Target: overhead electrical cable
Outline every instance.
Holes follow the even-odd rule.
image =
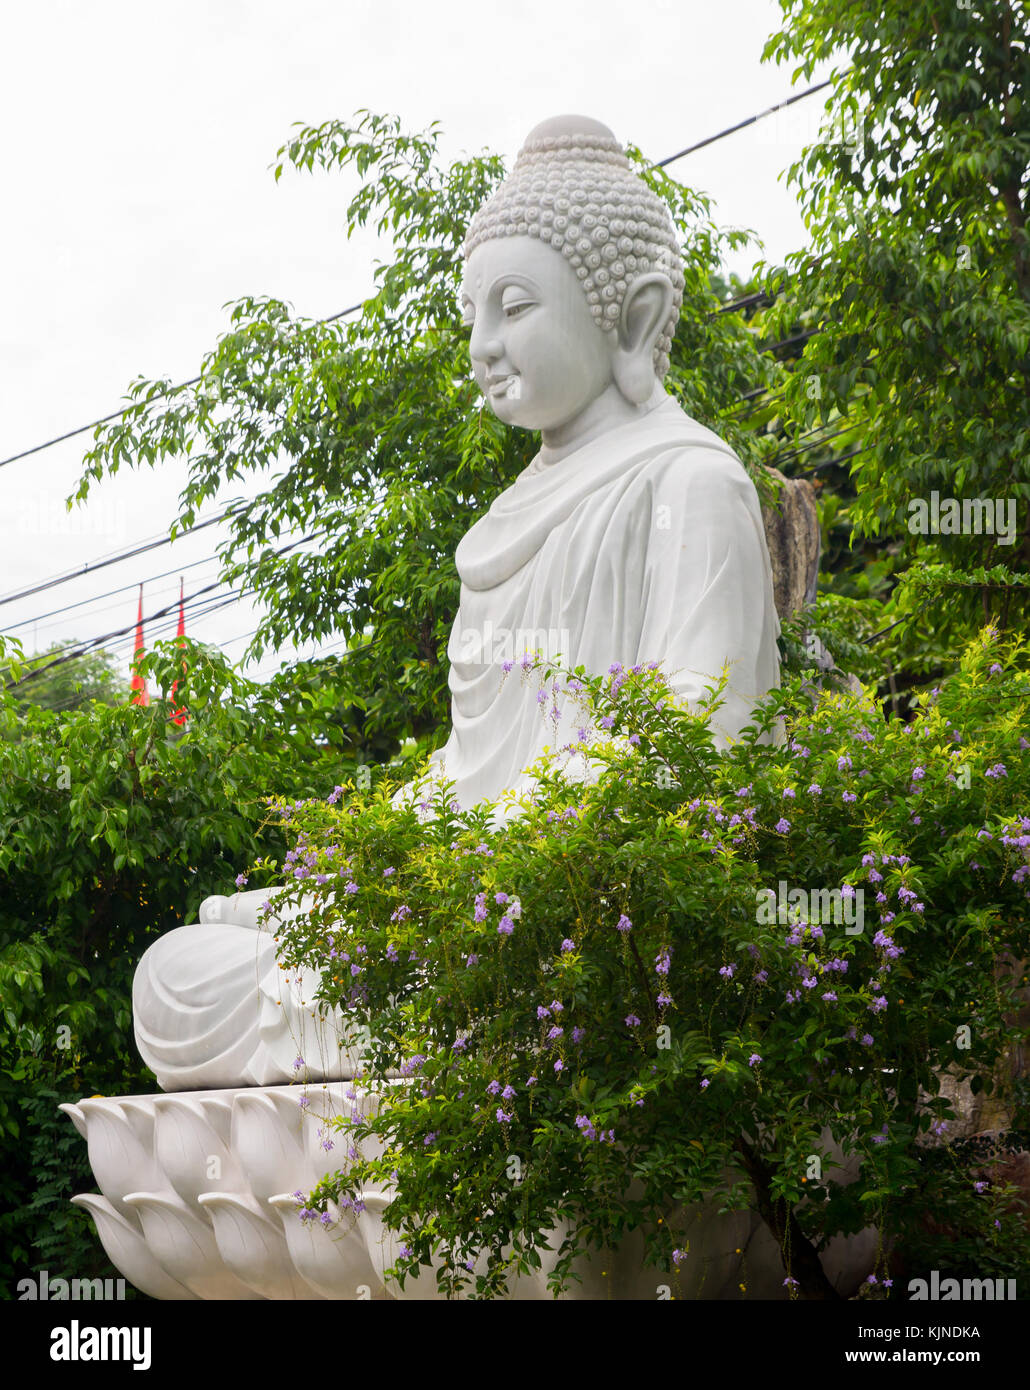
[[[194,534],[224,520],[240,511],[242,507],[236,506],[180,532],[177,536],[151,541],[93,563],[87,563],[78,569],[46,580],[17,592],[0,597],[0,607],[77,579],[84,575],[119,563],[173,542],[183,536]]]

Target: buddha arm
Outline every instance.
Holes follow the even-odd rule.
[[[256,930],[262,929],[259,920],[261,905],[283,889],[277,887],[237,893],[231,896],[213,895],[202,902],[198,915],[198,923],[237,925]]]

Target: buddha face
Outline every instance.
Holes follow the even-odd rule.
[[[613,363],[618,347],[617,334],[602,332],[595,324],[577,276],[560,252],[534,238],[517,236],[489,239],[475,248],[467,262],[462,289],[462,304],[466,324],[471,326],[470,354],[477,382],[497,417],[508,424],[544,431],[558,430],[581,415],[613,383]]]

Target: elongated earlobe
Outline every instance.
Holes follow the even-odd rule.
[[[634,355],[615,362],[613,368],[615,380],[622,395],[632,404],[639,405],[646,403],[653,393],[656,383],[656,377],[653,364]]]
[[[627,290],[618,327],[619,345],[613,358],[613,374],[619,390],[627,400],[636,405],[644,404],[650,399],[655,387],[654,352],[657,341],[670,315],[673,297],[672,283],[664,274],[653,272],[635,279]]]

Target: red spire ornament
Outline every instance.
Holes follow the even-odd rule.
[[[139,590],[138,609],[136,631],[135,647],[130,686],[132,693],[130,703],[137,704],[145,707],[149,706],[150,700],[145,679],[137,671],[136,664],[144,651],[144,642],[142,596],[143,586],[141,582]]]
[[[169,698],[174,703],[170,717],[173,723],[180,726],[184,724],[188,716],[188,711],[185,707],[175,708],[174,699],[178,681],[173,682]],[[180,576],[179,615],[177,633],[177,640],[181,642],[185,635],[185,623],[183,589],[183,580]],[[183,661],[183,670],[186,671],[186,663]]]

